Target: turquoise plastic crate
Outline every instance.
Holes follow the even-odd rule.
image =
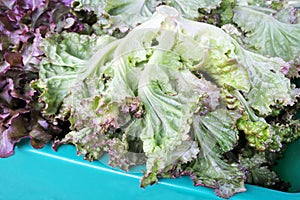
[[[128,173],[115,169],[109,167],[100,162],[89,162],[76,155],[74,146],[70,145],[64,145],[59,148],[58,153],[53,151],[50,144],[41,150],[34,149],[30,146],[28,140],[24,140],[16,146],[14,156],[0,160],[0,169],[1,173],[0,182],[0,199],[7,200],[65,200],[75,200],[79,199],[90,200],[95,199],[147,200],[170,199],[174,200],[179,199],[189,200],[196,199],[222,199],[215,196],[213,189],[202,187],[194,187],[192,182],[189,177],[185,177],[174,179],[163,179],[153,186],[149,186],[142,190],[139,186],[141,174],[137,173]],[[246,185],[247,192],[237,194],[230,199],[235,200],[245,200],[257,198],[267,200],[283,200],[281,199],[294,200],[300,200],[300,175],[299,171],[300,167],[300,139],[295,143],[290,145],[285,157],[280,163],[278,170],[284,179],[290,181],[292,185],[291,191],[299,193],[293,193],[281,192],[251,185]]]

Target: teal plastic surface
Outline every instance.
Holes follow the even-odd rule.
[[[297,140],[297,141],[289,145],[287,149],[283,158],[279,161],[278,166],[273,170],[276,170],[280,177],[284,180],[290,182],[291,186],[289,189],[289,192],[299,192],[300,195],[300,139]],[[300,196],[299,195],[299,200],[300,200]]]
[[[194,187],[189,177],[185,177],[174,179],[163,179],[153,186],[149,186],[144,189],[139,187],[141,174],[135,173],[128,173],[108,167],[100,162],[89,162],[76,155],[74,146],[70,145],[64,145],[59,148],[58,152],[54,152],[51,148],[50,144],[44,148],[39,150],[32,148],[27,140],[24,140],[16,146],[14,156],[0,160],[0,169],[1,173],[0,182],[0,200],[7,200],[78,200],[108,199],[137,200],[147,200],[170,199],[174,200],[181,199],[187,200],[202,199],[222,199],[215,196],[213,189],[202,187]],[[300,200],[300,193],[286,193],[246,184],[247,192],[237,194],[230,199],[235,200],[245,200],[257,198],[267,200],[280,200],[284,199],[293,200]],[[288,166],[280,172],[288,172],[299,188],[299,176],[300,158],[300,141],[293,148],[297,150],[293,156],[293,162],[297,161],[297,166],[291,170],[291,161],[288,161]]]

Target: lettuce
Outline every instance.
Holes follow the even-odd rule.
[[[44,91],[41,96],[46,104],[45,110],[48,115],[55,114],[63,99],[67,94],[69,88],[76,83],[78,73],[79,73],[87,61],[92,55],[96,49],[108,43],[113,39],[108,36],[98,37],[100,38],[86,35],[80,35],[76,33],[64,33],[60,34],[54,34],[46,39],[45,38],[39,47],[47,54],[47,59],[43,59],[42,63],[40,65],[40,78],[44,82],[39,82],[37,87],[44,87],[49,89],[42,91]]]
[[[178,10],[181,14],[184,17],[190,19],[194,19],[198,18],[199,14],[198,10],[200,9],[204,9],[207,12],[211,12],[211,10],[215,9],[220,6],[220,5],[222,1],[220,0],[216,0],[210,1],[206,0],[200,1],[195,0],[191,1],[173,0],[169,1],[167,1],[166,5],[171,6]]]
[[[23,138],[30,138],[31,146],[41,148],[52,139],[54,150],[63,144],[70,143],[76,145],[77,153],[90,161],[101,159],[105,154],[109,155],[108,165],[128,171],[134,166],[142,164],[146,167],[139,186],[144,187],[158,182],[159,178],[172,178],[189,175],[195,185],[214,188],[217,195],[226,198],[236,193],[245,191],[245,183],[286,190],[288,185],[282,181],[272,169],[287,144],[300,138],[298,90],[290,79],[299,76],[300,61],[299,38],[299,9],[294,1],[233,0],[195,1],[170,0],[166,1],[142,0],[99,0],[27,1],[8,0],[0,2],[0,57],[0,157],[8,157],[14,153],[14,145]]]
[[[282,67],[286,64],[281,58],[268,58],[245,49],[221,29],[211,25],[184,19],[177,10],[168,6],[159,6],[152,17],[133,29],[124,37],[117,39],[110,36],[85,35],[74,33],[53,34],[42,41],[42,49],[45,55],[40,65],[39,80],[35,82],[35,86],[41,93],[40,100],[46,103],[44,114],[71,121],[70,132],[61,140],[56,140],[53,147],[57,148],[60,144],[71,143],[77,147],[77,153],[91,161],[99,159],[105,152],[110,155],[109,165],[127,170],[132,166],[142,163],[146,164],[146,170],[141,181],[142,188],[154,183],[161,177],[175,177],[189,174],[195,184],[213,187],[219,196],[228,198],[235,193],[245,191],[244,183],[246,174],[239,160],[230,162],[223,155],[233,150],[238,143],[241,131],[249,135],[248,142],[260,150],[280,148],[282,137],[273,137],[280,128],[271,124],[263,118],[272,114],[272,107],[294,106],[298,92],[291,84],[282,71]],[[111,8],[110,14],[117,14],[118,9],[126,9],[132,6],[131,1],[121,6],[108,0],[105,9]],[[102,12],[104,8],[98,5],[92,8]],[[262,135],[262,139],[256,142],[255,134]],[[79,7],[91,2],[75,4]],[[121,15],[131,15],[131,12],[125,12]]]
[[[202,185],[214,188],[217,195],[228,198],[234,193],[246,191],[244,184],[244,180],[245,176],[238,163],[228,163],[228,161],[222,158],[222,153],[232,150],[237,143],[239,137],[238,135],[238,131],[234,126],[237,113],[231,113],[227,110],[222,108],[203,116],[194,116],[191,133],[200,146],[200,152],[195,160],[187,167],[186,171],[191,177],[195,185]],[[231,182],[227,180],[231,178]]]
[[[220,6],[221,0],[208,1],[206,0],[200,1],[192,0],[194,1],[171,0],[172,1],[154,0],[140,0],[136,1],[130,0],[121,1],[115,0],[106,0],[108,1],[99,0],[95,1],[91,0],[76,0],[72,3],[72,7],[75,14],[85,22],[91,26],[95,33],[99,34],[106,33],[119,37],[123,37],[126,33],[147,20],[152,16],[155,11],[156,7],[160,5],[166,5],[171,6],[177,9],[185,18],[192,19],[196,19],[200,16],[198,10],[201,9],[205,10],[205,12],[210,12]],[[81,13],[85,13],[84,15]]]
[[[0,10],[1,14],[0,25],[0,157],[6,157],[11,156],[14,152],[14,144],[18,142],[23,138],[30,138],[31,145],[36,148],[41,148],[54,137],[63,133],[62,127],[64,123],[60,121],[53,122],[42,115],[43,104],[38,101],[38,93],[31,88],[31,82],[38,78],[38,69],[43,53],[39,47],[42,40],[47,33],[54,31],[57,27],[57,23],[64,21],[69,10],[66,5],[68,1],[61,2],[55,1],[44,1],[40,0],[36,1],[29,0],[23,1],[10,0],[0,1]]]
[[[106,1],[100,0],[95,1],[91,0],[76,0],[72,2],[72,6],[75,13],[81,17],[81,11],[87,12],[89,17],[83,16],[82,17],[88,24],[92,24],[93,27],[98,33],[105,32],[112,34],[116,31],[123,33],[135,27],[149,18],[155,10],[155,8],[158,2],[151,0],[140,0],[136,1],[130,0],[122,1],[114,0],[110,0]],[[95,17],[97,18],[95,21]]]
[[[275,57],[277,56],[282,58],[286,61],[294,60],[298,57],[300,52],[299,41],[299,37],[297,37],[300,33],[300,25],[281,22],[277,20],[273,17],[259,9],[255,7],[240,6],[235,8],[234,13],[233,21],[242,29],[246,36],[243,38],[243,42],[248,49],[266,56]]]

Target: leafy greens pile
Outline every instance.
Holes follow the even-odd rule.
[[[67,16],[70,10],[69,6],[70,2],[66,1],[62,2],[58,1],[35,1],[5,0],[0,2],[0,131],[0,157],[7,157],[14,153],[14,144],[23,138],[31,138],[31,145],[36,148],[41,148],[54,137],[63,133],[64,122],[53,122],[42,114],[43,105],[38,100],[38,95],[30,86],[30,82],[38,78],[39,68],[39,64],[44,53],[39,48],[41,42],[47,33],[52,32],[56,32],[63,23],[63,21]]]
[[[299,121],[296,116],[299,105],[297,99],[300,93],[293,82],[298,76],[300,61],[300,27],[298,23],[298,10],[287,2],[273,2],[267,5],[257,1],[165,1],[85,1],[77,0],[72,3],[71,10],[64,19],[65,26],[55,31],[49,30],[39,42],[38,62],[33,65],[38,68],[39,78],[26,81],[32,99],[34,89],[39,95],[39,101],[44,103],[44,108],[34,109],[43,122],[53,125],[70,123],[70,127],[58,126],[60,131],[53,144],[54,150],[61,144],[71,143],[76,146],[78,154],[91,161],[100,159],[106,152],[110,155],[109,165],[126,170],[135,165],[146,164],[146,170],[141,181],[142,187],[155,183],[162,177],[176,177],[188,174],[195,184],[214,188],[217,195],[227,198],[238,192],[245,192],[244,182],[272,188],[277,188],[282,182],[272,168],[288,143],[297,139],[300,134]],[[10,142],[9,151],[7,144],[9,139],[4,129],[0,138],[0,155],[4,157],[11,154],[14,142]],[[16,99],[14,90],[1,88],[3,98],[9,95]],[[14,128],[10,120],[1,118],[3,127]],[[30,105],[39,105],[38,99],[25,101]],[[41,125],[36,118],[27,116],[26,120],[32,120]],[[35,129],[27,129],[30,133]],[[14,120],[20,124],[25,123]]]

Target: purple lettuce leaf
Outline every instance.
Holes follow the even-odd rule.
[[[53,136],[58,135],[63,131],[59,128],[57,128],[49,122],[43,119],[43,117],[41,113],[42,105],[37,102],[37,95],[30,88],[29,83],[32,77],[25,72],[23,67],[14,67],[10,65],[5,72],[0,73],[0,157],[7,157],[13,154],[14,144],[18,142],[23,138],[32,138],[31,143],[34,148],[42,148]],[[17,61],[13,64],[19,63]],[[12,64],[12,61],[8,62]]]
[[[52,32],[58,31],[58,24],[63,23],[67,18],[71,18],[69,5],[71,1],[43,0],[5,0],[0,2],[0,157],[8,157],[14,153],[14,145],[23,138],[31,138],[31,145],[35,148],[41,148],[54,137],[58,136],[63,132],[61,126],[65,126],[63,122],[56,122],[52,119],[46,119],[43,115],[41,111],[44,105],[38,102],[38,92],[31,89],[31,82],[38,78],[39,64],[44,54],[39,48],[42,39]],[[59,29],[63,30],[64,27]],[[73,26],[72,30],[75,30]]]
[[[0,127],[0,129],[2,133],[0,136],[0,157],[7,157],[13,154],[13,152],[14,144],[20,140],[21,138],[26,137],[26,130],[23,124],[24,124],[24,119],[22,116],[22,115],[17,114],[17,116],[13,116],[9,121],[7,124],[8,124],[8,127],[6,128],[3,126]]]

